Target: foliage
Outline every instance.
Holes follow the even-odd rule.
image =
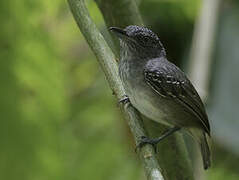
[[[47,1],[13,0],[0,2],[0,16],[1,20],[0,37],[0,112],[1,116],[0,135],[0,179],[20,179],[24,180],[67,179],[111,179],[122,180],[142,178],[141,168],[136,158],[129,130],[120,117],[117,106],[94,57],[76,26],[65,1]],[[198,8],[198,2],[193,8],[193,12],[190,7],[192,3],[188,1],[183,4],[172,2],[164,2],[162,7],[165,11],[156,11],[159,4],[145,1],[141,5],[141,10],[148,24],[157,22],[158,17],[162,23],[173,19],[173,24],[167,26],[171,28],[163,30],[161,36],[173,38],[176,32],[169,31],[173,26],[177,27],[178,36],[183,35],[190,41],[195,13]],[[214,165],[209,174],[209,179],[239,179],[239,173],[230,166],[238,160],[237,155],[224,151],[222,147],[215,146]],[[89,5],[90,12],[99,27],[103,30],[103,20],[94,2],[90,0]],[[172,57],[178,57],[182,60],[187,48],[182,48],[182,52],[177,51],[176,46],[168,45]],[[174,44],[178,41],[180,47],[184,45],[185,39],[180,37],[177,41],[170,40],[170,44]],[[167,38],[163,41],[167,44]],[[160,27],[165,27],[163,23]]]

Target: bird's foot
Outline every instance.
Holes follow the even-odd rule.
[[[149,144],[153,146],[155,153],[157,153],[157,144],[159,143],[158,138],[149,138],[145,136],[141,136],[141,137],[140,141],[138,145],[136,145],[135,151],[137,152],[138,149],[140,149],[147,144]]]
[[[119,104],[123,104],[124,105],[128,103],[130,103],[129,97],[126,95],[124,95],[122,99],[119,100]]]
[[[138,145],[137,145],[135,150],[138,151],[136,150],[140,149],[147,144],[148,144],[152,145],[155,151],[156,154],[157,152],[157,144],[161,141],[175,132],[181,129],[179,128],[181,127],[174,127],[170,129],[169,129],[163,133],[160,137],[156,138],[150,138],[143,136],[142,135],[139,143]]]

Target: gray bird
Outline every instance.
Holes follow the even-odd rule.
[[[126,92],[128,98],[132,105],[141,113],[150,119],[166,125],[170,127],[168,131],[158,138],[152,139],[145,137],[141,139],[140,147],[148,143],[154,145],[166,137],[182,128],[192,135],[199,144],[201,151],[204,166],[204,170],[210,167],[210,150],[207,141],[206,134],[210,135],[210,127],[207,115],[201,99],[194,87],[184,73],[178,67],[167,60],[166,56],[166,52],[158,36],[149,29],[141,26],[132,25],[122,29],[115,27],[109,28],[119,37],[120,43],[120,51],[119,74]]]

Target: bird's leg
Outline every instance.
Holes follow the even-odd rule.
[[[119,100],[119,104],[123,104],[124,105],[128,103],[130,103],[129,97],[126,95],[125,94],[122,98],[122,99]]]
[[[141,138],[140,142],[136,147],[136,151],[138,148],[142,148],[144,145],[148,144],[151,144],[154,148],[155,152],[157,152],[157,144],[162,140],[169,136],[175,132],[181,129],[180,127],[173,127],[173,128],[166,130],[161,136],[157,138],[153,138],[151,139],[147,137],[143,136]]]

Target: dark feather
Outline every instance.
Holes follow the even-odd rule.
[[[203,126],[205,131],[210,135],[210,128],[207,115],[203,104],[200,97],[195,89],[184,73],[176,66],[168,61],[164,57],[160,58],[154,59],[148,62],[144,70],[145,80],[149,86],[161,96],[166,98],[170,98],[176,101],[185,107],[193,113],[201,122]]]

